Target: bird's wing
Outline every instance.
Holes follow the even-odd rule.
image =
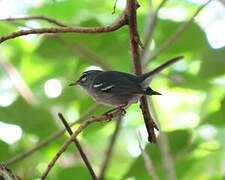
[[[144,94],[144,90],[142,88],[136,80],[136,76],[129,74],[116,71],[105,71],[97,76],[94,81],[92,85],[94,89],[99,91],[111,93],[126,94]]]

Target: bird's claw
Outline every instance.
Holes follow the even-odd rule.
[[[120,110],[123,116],[124,114],[125,116],[126,112],[125,108],[120,108]]]
[[[110,122],[111,121],[113,117],[112,114],[105,112],[107,113],[102,114],[107,117],[106,122]]]

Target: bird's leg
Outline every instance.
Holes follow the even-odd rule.
[[[107,116],[111,121],[112,118],[110,113],[114,112],[114,111],[118,110],[122,111],[122,114],[126,114],[125,108],[127,105],[128,104],[123,105],[125,104],[121,105],[108,111],[103,114],[103,115]]]
[[[119,107],[119,108],[122,113],[122,115],[125,115],[126,113],[126,109],[127,103],[126,105]]]

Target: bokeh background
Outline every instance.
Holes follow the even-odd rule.
[[[76,80],[83,71],[92,68],[109,68],[126,72],[132,72],[132,62],[130,53],[128,28],[126,26],[114,32],[105,34],[77,34],[45,35],[30,35],[6,41],[0,45],[0,161],[5,162],[18,155],[29,150],[59,130],[63,127],[57,116],[57,112],[62,112],[68,122],[74,122],[84,113],[97,104],[79,87],[69,87],[68,84]],[[168,140],[168,146],[164,144],[169,150],[168,156],[172,158],[171,168],[175,171],[177,180],[220,180],[225,178],[225,38],[225,8],[223,0],[215,0],[202,10],[193,23],[164,51],[153,61],[146,66],[151,69],[176,56],[183,55],[185,59],[164,71],[152,81],[151,87],[164,95],[153,97],[155,119],[159,121],[161,128],[165,133]],[[17,17],[24,15],[43,15],[57,20],[70,26],[80,26],[84,27],[103,26],[113,23],[123,11],[126,1],[118,0],[115,14],[112,15],[114,1],[98,0],[0,0],[0,18]],[[122,123],[106,175],[106,179],[119,179],[140,180],[151,179],[147,172],[144,160],[137,142],[137,133],[141,132],[141,142],[152,161],[155,170],[160,179],[167,179],[167,172],[165,168],[165,160],[162,155],[163,146],[149,144],[146,140],[146,132],[142,115],[138,104],[129,107]],[[201,0],[168,0],[159,12],[151,44],[147,51],[147,59],[184,23],[189,20],[199,7],[207,1]],[[115,121],[93,124],[82,132],[79,139],[96,172],[98,173],[115,126]],[[38,179],[68,136],[65,134],[28,157],[9,166],[14,171],[23,179],[29,180]],[[91,178],[75,147],[71,145],[56,164],[47,179],[57,180],[87,179]],[[0,37],[22,29],[49,27],[55,27],[55,25],[41,20],[26,20],[22,21],[0,21]],[[138,29],[141,38],[144,42],[151,14],[162,1],[156,0],[139,0],[140,7],[138,11]],[[101,105],[97,110],[87,117],[98,116],[110,108]],[[73,126],[74,131],[80,123]]]

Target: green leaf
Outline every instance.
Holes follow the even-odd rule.
[[[0,148],[1,146],[0,151],[0,163],[2,161],[6,161],[9,157],[9,151],[10,153],[9,149],[9,145],[3,141],[0,140]]]
[[[2,121],[5,122],[18,125],[26,132],[37,135],[41,138],[43,138],[47,136],[51,133],[55,131],[57,128],[53,120],[52,116],[47,109],[35,106],[32,106],[26,103],[23,99],[19,98],[10,106],[8,107],[0,107],[0,116]]]
[[[176,130],[178,131],[174,131],[167,133],[168,141],[169,139],[170,151],[170,152],[173,158],[174,157],[184,150],[189,142],[190,136],[188,131],[184,130]],[[161,150],[158,144],[156,145],[148,144],[145,149],[151,159],[153,163],[153,165],[158,173],[157,174],[161,177],[159,178],[165,179],[165,174],[163,171],[164,166],[162,165],[162,161]],[[136,177],[141,179],[145,179],[149,178],[149,177],[146,170],[145,163],[141,154],[134,162],[130,169],[129,170],[124,177],[124,179],[130,177]]]
[[[199,54],[201,50],[202,50],[208,46],[208,44],[205,38],[205,35],[201,28],[196,23],[192,23],[183,33],[180,37],[176,39],[173,43],[164,53],[175,54],[180,54],[184,52],[192,52],[192,54]],[[178,23],[173,21],[167,20],[159,20],[157,25],[157,29],[154,34],[154,36],[156,43],[156,50],[172,35],[173,35],[178,28],[186,22]]]
[[[199,75],[207,78],[212,78],[216,77],[225,73],[225,48],[220,48],[222,49],[215,49],[217,50],[211,49],[207,49],[204,53],[202,57],[202,62],[201,67],[199,73]]]
[[[81,8],[82,4],[76,1],[71,1],[65,0],[67,1],[63,1],[52,3],[54,2],[49,1],[45,1],[45,2],[39,5],[42,5],[38,8],[33,8],[29,10],[29,14],[35,15],[39,15],[40,14],[47,17],[55,19],[59,21],[64,21],[66,25],[68,20],[71,20],[72,22],[72,18],[76,15],[74,14]],[[67,10],[71,8],[72,6],[73,8],[73,10]],[[53,26],[52,24],[49,25]],[[39,22],[44,22],[42,21],[41,21]]]
[[[203,91],[209,90],[212,86],[212,84],[205,79],[206,78],[201,77],[185,72],[175,72],[170,74],[171,78],[174,78],[175,80],[175,81],[170,81],[170,85],[174,85],[189,89],[196,89],[205,90]],[[176,79],[177,79],[178,79],[177,82]]]
[[[220,127],[225,126],[225,123],[224,119],[225,115],[225,98],[224,98],[221,103],[221,107],[220,110],[219,110],[215,112],[213,112],[208,115],[203,119],[202,124],[211,124],[215,126]]]
[[[76,179],[83,180],[87,180],[91,179],[91,176],[87,168],[85,167],[74,166],[74,167],[67,168],[65,169],[61,169],[57,178],[57,180],[63,180],[61,179],[66,180]]]
[[[174,131],[168,133],[168,138],[170,146],[170,151],[172,155],[177,156],[175,155],[186,148],[189,143],[190,137],[190,133],[186,130],[178,130]]]
[[[66,46],[57,39],[55,38],[45,38],[39,45],[35,52],[36,53],[42,57],[48,59],[63,61],[64,62],[65,60],[69,60],[69,59],[72,55],[72,50]]]

